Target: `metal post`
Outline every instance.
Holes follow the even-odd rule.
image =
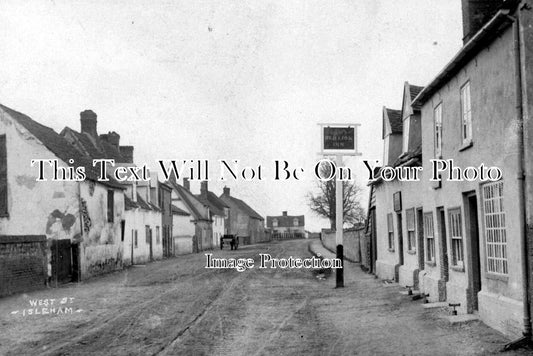
[[[337,176],[336,183],[336,256],[341,262],[341,268],[336,268],[336,288],[340,288],[344,287],[343,264],[344,266],[343,259],[343,184],[338,170],[342,163],[342,156],[337,154],[336,159]]]

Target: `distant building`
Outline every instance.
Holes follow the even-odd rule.
[[[276,234],[284,233],[295,234],[300,234],[305,235],[305,215],[299,215],[295,216],[289,215],[287,211],[283,211],[281,216],[267,216],[267,228],[271,233]]]
[[[240,243],[245,244],[250,244],[266,241],[264,222],[264,218],[242,200],[230,195],[230,188],[224,186],[223,193],[219,198],[230,208],[229,215],[225,220],[225,224],[226,228],[230,234],[234,234],[240,237]]]
[[[208,190],[208,181],[201,181],[201,187],[200,194],[196,195],[197,199],[209,208],[209,212],[212,223],[212,234],[213,240],[212,242],[214,248],[220,246],[220,238],[228,232],[225,225],[225,221],[229,214],[229,207],[219,198],[212,192]]]

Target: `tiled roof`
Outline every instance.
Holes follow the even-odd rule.
[[[273,224],[273,219],[277,219],[278,222],[277,227],[297,227],[293,224],[294,220],[294,219],[298,219],[298,227],[302,227],[305,226],[305,217],[304,215],[296,216],[282,215],[280,216],[267,216],[267,227],[274,227]]]
[[[99,173],[98,169],[92,166],[92,160],[77,149],[67,141],[64,137],[57,133],[52,129],[33,120],[28,116],[0,104],[0,109],[6,113],[12,118],[25,128],[34,136],[50,151],[56,156],[67,164],[85,167],[86,176],[88,180],[92,180],[100,184],[116,188],[124,188],[121,184],[115,181],[111,176],[109,181],[98,181]],[[70,159],[74,160],[73,164],[68,163]]]
[[[412,102],[418,94],[425,88],[421,86],[410,85],[412,84],[409,85],[410,89],[410,97]]]
[[[125,162],[124,157],[120,154],[119,149],[112,145],[101,137],[105,135],[100,135],[100,137],[93,137],[89,134],[84,132],[78,132],[66,126],[61,133],[62,136],[69,137],[66,135],[70,134],[75,137],[76,142],[70,142],[84,153],[94,159],[106,158],[107,159],[113,159],[117,162]]]
[[[205,205],[207,205],[212,213],[215,215],[221,216],[225,216],[224,208],[227,207],[224,202],[213,193],[209,191],[208,190],[207,195],[207,196],[200,194],[196,195],[196,198]]]
[[[183,210],[172,204],[171,206],[173,215],[190,216],[190,214],[184,210]]]
[[[124,195],[125,206],[125,210],[131,210],[139,207],[139,205],[135,202],[130,199],[127,195]]]
[[[252,218],[260,220],[264,220],[264,218],[248,205],[243,201],[239,199],[229,195],[223,195],[220,197],[224,196],[229,199],[235,204],[237,205],[237,207],[245,213]]]
[[[208,216],[199,210],[203,205],[189,190],[176,183],[173,179],[170,179],[166,182],[174,188],[187,207],[189,208],[193,215],[196,220],[210,220],[209,216]]]
[[[403,129],[402,115],[401,110],[387,109],[386,110],[389,121],[391,128],[391,130],[393,134],[398,133],[402,133]]]
[[[151,206],[137,193],[137,203],[140,208],[146,210],[152,210]]]

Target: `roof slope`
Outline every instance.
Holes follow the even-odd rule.
[[[267,216],[267,227],[273,227],[273,220],[277,218],[278,222],[277,227],[295,227],[294,223],[294,219],[298,219],[298,227],[306,226],[305,225],[305,216],[303,215],[294,216],[288,215],[282,215],[280,216]]]
[[[207,212],[203,213],[203,203],[198,200],[189,190],[176,183],[173,179],[169,179],[166,184],[170,184],[184,202],[189,209],[196,220],[210,220],[210,218],[207,214]]]
[[[247,204],[243,201],[242,200],[229,195],[225,195],[223,193],[220,197],[223,201],[223,197],[230,199],[239,209],[252,218],[260,220],[264,220],[264,218]]]
[[[103,158],[108,159],[114,159],[116,163],[125,162],[124,156],[122,156],[117,148],[102,138],[104,135],[94,138],[90,134],[77,132],[69,127],[65,127],[61,132],[61,135],[68,138],[69,135],[74,138],[74,142],[70,143],[74,145],[82,152],[94,159],[99,159]]]
[[[199,201],[208,206],[211,212],[215,215],[221,216],[225,216],[224,208],[227,208],[227,205],[211,191],[207,191],[207,195],[200,194],[196,195],[196,197]]]
[[[99,173],[97,168],[92,166],[92,160],[77,149],[67,141],[64,137],[57,133],[51,128],[43,125],[35,121],[26,115],[9,108],[0,104],[0,109],[9,115],[10,117],[21,125],[40,141],[44,146],[56,156],[70,166],[84,166],[87,179],[94,181],[107,186],[125,189],[122,185],[116,181],[112,177],[108,177],[110,181],[98,181]],[[71,165],[70,161],[71,159],[75,161]]]

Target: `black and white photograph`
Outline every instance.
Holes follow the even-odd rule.
[[[0,5],[0,356],[124,355],[533,355],[533,0],[55,0],[1,0]]]

